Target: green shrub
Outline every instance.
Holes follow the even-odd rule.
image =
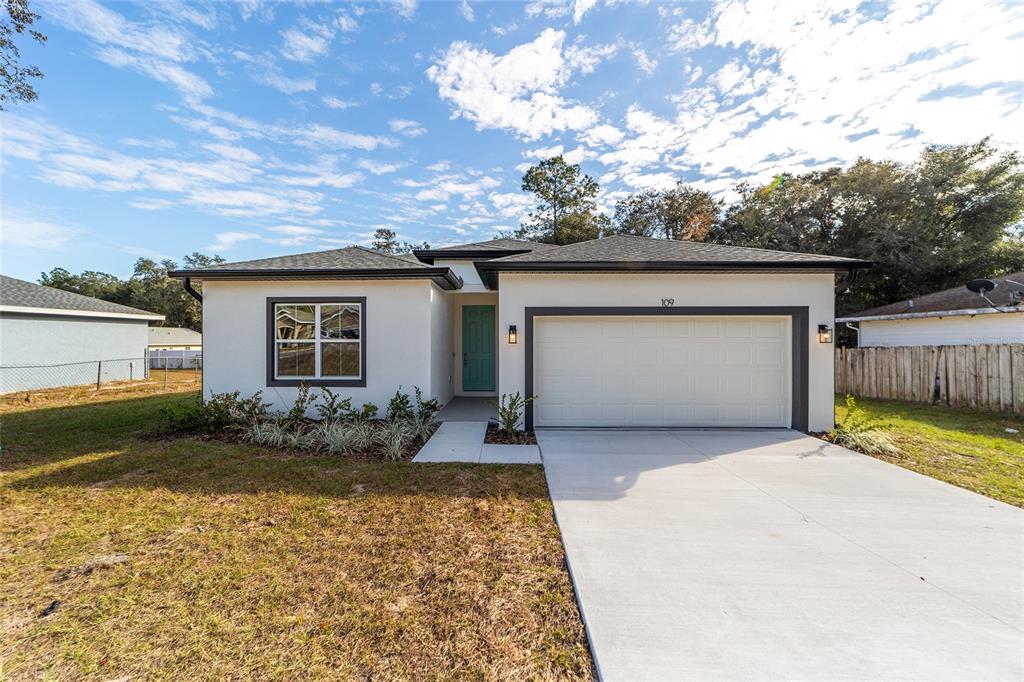
[[[395,394],[389,401],[386,414],[386,419],[391,422],[396,421],[410,419],[415,416],[409,395],[402,392],[400,385]]]
[[[509,436],[515,435],[518,431],[518,426],[522,418],[525,407],[537,398],[534,396],[523,398],[519,392],[511,394],[502,394],[500,400],[495,402],[498,413],[498,419],[502,430]]]
[[[351,404],[351,398],[343,398],[333,393],[328,387],[320,387],[322,403],[315,406],[319,419],[326,422],[349,418],[353,418],[354,413]]]
[[[416,414],[418,418],[428,423],[432,423],[435,417],[442,407],[439,401],[435,399],[424,400],[422,392],[419,387],[414,387],[414,394],[416,406]]]
[[[183,405],[164,408],[163,412],[166,428],[171,431],[203,433],[216,433],[226,430],[240,428],[249,423],[255,423],[267,417],[269,404],[263,403],[259,392],[247,399],[241,399],[239,391],[229,393],[213,394],[205,401],[198,398]]]
[[[312,394],[309,386],[301,382],[298,386],[296,397],[291,407],[283,417],[283,420],[286,425],[294,425],[303,422],[307,419],[307,413],[310,407],[316,401],[316,396]]]
[[[865,411],[857,405],[854,396],[847,395],[845,400],[846,412],[829,434],[829,440],[835,444],[871,455],[897,455],[901,453],[886,432],[882,430],[886,425],[876,418],[869,417]]]
[[[354,419],[362,421],[367,421],[375,419],[379,410],[378,406],[372,403],[365,403],[359,411],[354,413]]]

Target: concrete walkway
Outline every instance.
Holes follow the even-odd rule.
[[[412,462],[459,462],[491,464],[541,464],[540,449],[535,445],[497,445],[484,443],[487,421],[444,421],[414,458]]]
[[[552,498],[599,673],[607,680],[1021,680],[1024,674],[1024,511],[791,431],[539,431],[539,439]]]

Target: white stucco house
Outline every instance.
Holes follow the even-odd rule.
[[[833,355],[834,293],[837,280],[871,264],[846,258],[624,236],[616,236],[564,246],[500,239],[393,256],[357,247],[226,264],[172,273],[203,303],[204,395],[237,390],[249,395],[259,390],[281,408],[291,404],[299,384],[328,386],[352,397],[354,403],[372,402],[382,407],[400,385],[408,392],[414,386],[445,403],[454,396],[494,396],[516,392],[537,397],[525,414],[525,428],[564,426],[680,426],[787,427],[823,431],[833,425]],[[191,286],[201,280],[201,297]]]
[[[95,298],[0,275],[0,393],[93,383],[97,381],[117,381],[145,377],[149,323],[163,320],[164,316]]]
[[[858,331],[858,347],[887,347],[996,344],[1024,344],[1024,302],[1019,292],[1024,292],[1024,271],[1002,277],[992,278],[995,288],[986,294],[987,299],[963,286],[956,287],[852,314],[838,319],[838,323],[850,325]]]
[[[198,332],[188,328],[174,327],[150,326],[148,345],[150,351],[202,351],[202,335]]]

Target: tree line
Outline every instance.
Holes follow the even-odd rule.
[[[848,168],[837,167],[801,174],[784,174],[761,186],[742,182],[736,188],[739,199],[728,205],[705,190],[679,182],[669,189],[639,191],[617,200],[610,216],[598,210],[599,183],[559,155],[537,163],[522,176],[522,189],[535,197],[536,205],[517,230],[501,235],[563,245],[614,234],[624,234],[850,257],[874,261],[876,267],[860,276],[855,285],[837,299],[837,314],[848,313],[964,284],[971,279],[1024,271],[1024,241],[1021,218],[1024,213],[1024,168],[1017,152],[1001,152],[988,138],[974,144],[928,147],[911,163],[860,159]],[[90,271],[75,275],[60,267],[42,275],[39,283],[163,314],[167,325],[201,329],[201,306],[166,275],[177,263],[140,258],[127,281],[106,273]],[[376,231],[370,247],[385,253],[405,253],[430,245],[399,242],[396,232],[385,227]],[[185,268],[224,262],[222,257],[194,253],[182,259]]]
[[[673,188],[636,192],[616,201],[612,217],[598,211],[599,183],[559,155],[536,164],[523,175],[522,190],[535,196],[537,203],[519,229],[504,235],[562,245],[614,234],[624,234],[858,258],[874,261],[875,268],[859,276],[855,286],[837,299],[837,314],[848,313],[964,284],[971,279],[1024,271],[1024,247],[1021,219],[1024,208],[1024,168],[1017,152],[1002,152],[987,138],[973,144],[926,147],[912,163],[860,159],[847,168],[836,167],[802,174],[781,174],[765,185],[737,184],[738,200],[728,205],[708,192],[678,181]]]
[[[41,274],[39,283],[45,285],[164,315],[163,326],[188,328],[202,332],[202,306],[184,290],[180,281],[169,277],[168,272],[178,269],[178,264],[172,260],[155,261],[147,258],[139,258],[135,264],[132,276],[123,280],[112,274],[88,270],[75,275],[63,268],[54,268],[50,272]],[[183,258],[183,268],[198,268],[225,262],[224,258],[216,255],[210,256],[195,252]]]

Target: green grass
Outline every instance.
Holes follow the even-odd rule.
[[[175,394],[33,409],[14,406],[2,411],[0,477],[0,678],[113,679],[127,676],[184,679],[341,677],[385,679],[510,678],[587,679],[592,667],[543,476],[538,467],[442,465],[358,461],[337,457],[296,455],[221,442],[192,439],[156,440],[139,437],[157,422],[162,407],[194,398],[194,394]],[[110,554],[127,554],[128,562],[65,578],[66,570]],[[52,616],[38,616],[55,599],[63,603]]]
[[[871,416],[880,419],[900,451],[899,455],[878,457],[918,472],[1017,506],[1024,507],[1024,433],[1010,434],[1004,430],[1011,427],[1024,432],[1024,420],[1020,415],[974,411],[937,406],[858,398],[857,404]],[[837,419],[846,412],[842,398],[837,398]]]

